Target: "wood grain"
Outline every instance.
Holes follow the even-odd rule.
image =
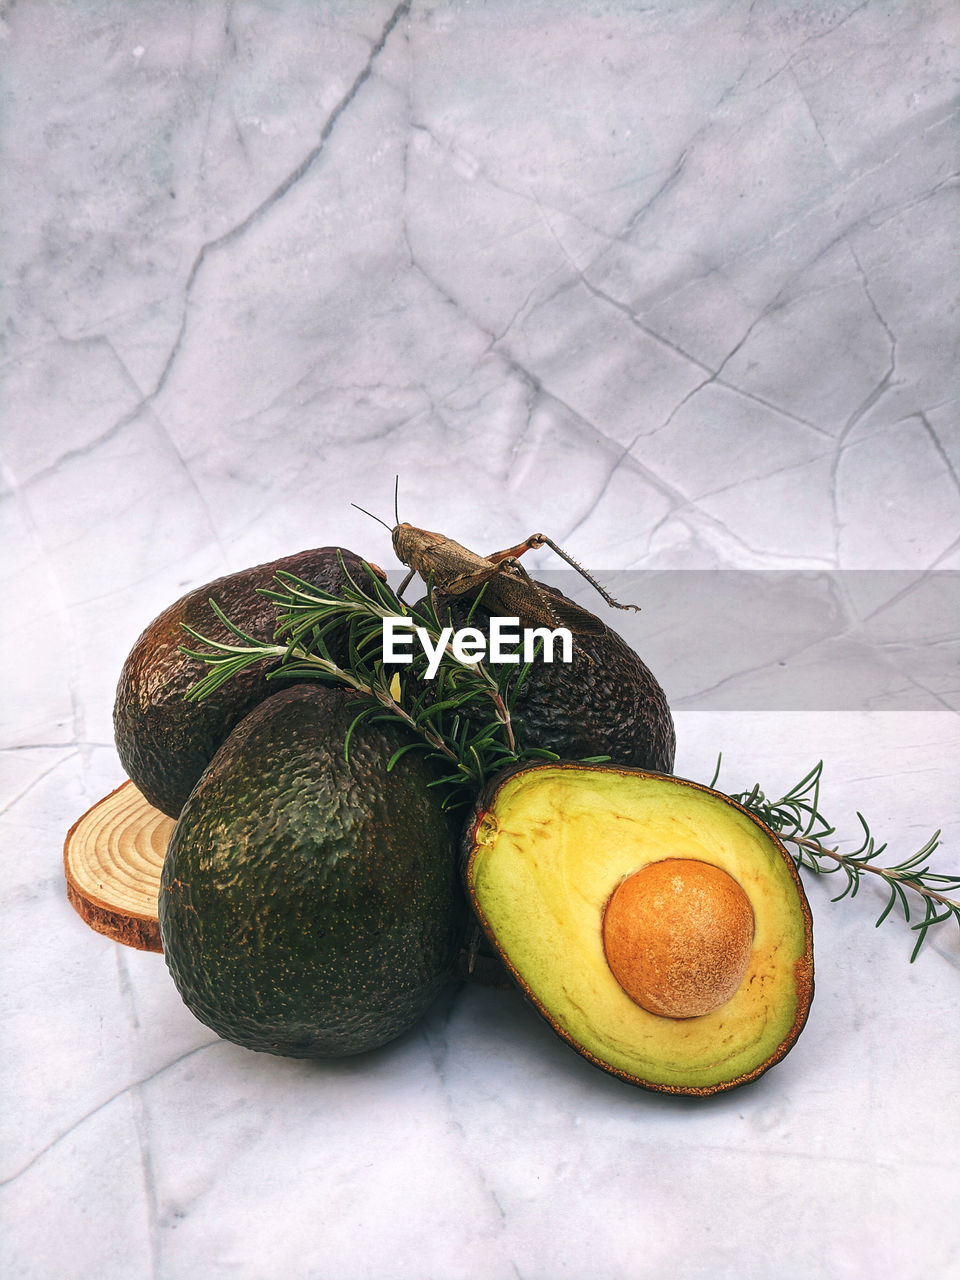
[[[71,828],[64,843],[64,865],[68,899],[90,927],[122,943],[141,950],[162,951],[157,904],[162,863],[175,821],[150,805],[131,781],[127,781],[88,810]]]

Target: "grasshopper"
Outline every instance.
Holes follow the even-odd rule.
[[[581,634],[600,634],[605,625],[587,610],[569,600],[557,598],[534,582],[518,559],[529,550],[548,546],[588,581],[611,607],[637,610],[640,606],[618,602],[576,561],[545,534],[537,532],[516,545],[486,556],[474,552],[442,534],[413,526],[398,519],[392,528],[381,521],[390,530],[395,554],[409,569],[397,593],[400,597],[416,573],[442,594],[453,596],[470,595],[484,588],[484,606],[489,612],[518,618],[523,625],[556,627],[562,624]]]

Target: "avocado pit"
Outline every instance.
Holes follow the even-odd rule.
[[[675,1019],[691,1018],[710,1013],[727,1003],[739,989],[748,968],[754,932],[754,914],[748,898],[736,880],[720,868],[697,859],[667,858],[647,864],[621,881],[609,898],[603,917],[603,943],[607,963],[620,986],[634,1002],[652,1014]]]

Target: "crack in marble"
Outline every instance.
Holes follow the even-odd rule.
[[[87,1122],[116,1101],[134,1090],[141,1088],[187,1059],[223,1042],[217,1038],[181,1054],[144,1077],[129,1083],[86,1112],[38,1151],[14,1173],[0,1180],[0,1187],[5,1187],[17,1181],[45,1156]]]
[[[834,438],[832,432],[816,423],[790,411],[759,395],[721,377],[717,376],[713,381],[718,385],[730,391],[767,409],[786,420],[802,426],[830,440]]]
[[[869,6],[872,0],[861,0],[863,1],[842,18],[822,32],[817,32],[804,38],[790,54],[786,61],[775,71],[759,84],[757,88],[763,88],[788,70],[793,72],[793,64],[807,45],[825,39],[849,21],[857,14]]]
[[[784,418],[832,439],[832,432],[722,377],[722,371],[743,346],[759,323],[783,305],[782,298],[794,280],[792,276],[751,323],[743,335],[715,370],[683,348],[641,321],[635,310],[592,282],[587,275],[569,256],[549,222],[545,222],[576,277],[593,296],[620,312],[641,332],[708,375],[704,380],[688,391],[660,426],[649,431],[640,431],[631,444],[631,449],[638,441],[640,436],[649,437],[664,429],[680,409],[702,389],[714,383],[737,395],[757,403]],[[564,283],[540,305],[551,301],[577,282],[573,280]]]
[[[372,73],[373,67],[395,27],[409,12],[412,0],[401,0],[391,14],[371,48],[367,61],[346,93],[334,107],[321,131],[318,141],[308,153],[262,201],[229,230],[202,245],[195,258],[183,287],[185,303],[179,331],[153,391],[148,398],[152,399],[158,396],[167,382],[185,338],[189,308],[189,298],[198,275],[208,255],[237,240],[252,226],[259,222],[308,172],[322,153],[338,121],[351,104]]]
[[[896,202],[883,208],[883,212],[890,210],[888,216],[877,219],[875,213],[864,218],[863,222],[873,230],[883,226],[910,210],[928,202],[946,188],[956,185],[960,177],[960,173],[952,173],[914,198],[906,202]]]
[[[402,222],[402,231],[410,265],[440,297],[470,324],[487,341],[487,345],[463,380],[440,400],[441,404],[466,383],[485,358],[492,354],[529,389],[525,430],[528,430],[534,407],[541,396],[562,408],[576,422],[583,425],[605,442],[613,444],[608,435],[546,386],[540,378],[520,362],[502,343],[502,335],[497,335],[485,326],[455,297],[442,286],[419,261],[410,241],[407,222],[405,215]]]
[[[495,1207],[502,1226],[506,1227],[508,1219],[505,1209],[491,1184],[481,1163],[473,1156],[462,1121],[457,1118],[452,1094],[445,1074],[446,1041],[439,1048],[435,1043],[428,1023],[421,1023],[420,1033],[426,1046],[428,1056],[439,1086],[449,1128],[458,1135],[460,1147],[467,1165],[477,1183],[482,1194],[486,1195]],[[449,995],[447,1007],[444,1011],[444,1025],[449,1026],[452,1012],[465,996],[468,987],[462,985]],[[521,1276],[511,1257],[509,1262],[516,1276]]]
[[[643,323],[633,308],[610,295],[589,280],[585,273],[568,257],[568,261],[587,290],[595,297],[611,306],[629,319],[632,325],[645,335],[702,371],[716,377],[715,372],[706,364],[677,344]]]
[[[179,329],[152,391],[145,394],[138,387],[139,401],[95,441],[80,452],[87,452],[91,448],[117,435],[138,418],[142,412],[158,398],[168,380],[185,341],[190,307],[190,296],[197,278],[208,255],[237,240],[252,226],[259,222],[308,172],[322,153],[338,121],[351,104],[372,73],[374,65],[398,23],[409,13],[412,0],[401,0],[386,21],[377,40],[373,43],[367,60],[350,87],[331,112],[314,147],[260,203],[231,228],[217,237],[202,244],[195,257],[182,288],[184,303]]]
[[[877,383],[848,418],[837,436],[837,443],[830,474],[830,496],[833,513],[834,537],[834,551],[836,562],[840,563],[840,545],[845,525],[840,514],[840,503],[838,487],[840,465],[850,445],[849,437],[858,424],[894,384],[892,380],[896,369],[897,340],[877,306],[870,289],[866,273],[853,246],[844,234],[842,239],[859,275],[863,291],[874,315],[886,335],[889,344],[888,367]]]
[[[723,541],[727,541],[740,551],[746,552],[765,567],[775,566],[782,563],[789,568],[796,568],[797,558],[794,553],[774,551],[768,548],[761,549],[754,546],[742,536],[734,532],[727,524],[713,516],[699,506],[697,500],[687,499],[673,511],[666,513],[650,531],[648,543],[652,541],[656,533],[674,518],[683,522],[694,536],[697,531],[695,525],[691,524],[689,517],[695,516]],[[806,555],[803,559],[804,567],[821,567],[828,569],[835,567],[835,561],[822,556]]]
[[[733,491],[743,486],[745,482],[765,481],[795,471],[800,471],[814,463],[821,460],[826,455],[819,456],[773,466],[770,471],[754,471],[746,479],[740,478],[714,488],[707,489],[697,495],[695,499],[689,500],[687,505],[699,507],[699,503],[705,499]]]
[[[6,815],[20,803],[38,785],[48,776],[70,760],[82,754],[80,746],[72,744],[64,744],[63,749],[68,750],[68,754],[41,771],[18,793],[0,808],[0,816]]]
[[[633,444],[622,450],[611,466],[603,483],[585,512],[565,531],[564,541],[571,539],[579,529],[589,521],[605,496],[614,478],[624,464],[628,462],[642,475],[649,485],[667,499],[670,504],[670,510],[652,527],[647,536],[647,552],[657,529],[675,513],[688,499],[684,494],[639,461],[631,452]]]
[[[714,370],[678,345],[643,323],[633,308],[613,297],[591,281],[586,273],[602,259],[603,254],[585,268],[580,268],[571,258],[556,233],[549,219],[544,216],[542,205],[537,201],[541,217],[575,276],[594,296],[614,307],[627,317],[638,330],[709,375],[703,382],[686,394],[662,426],[667,425],[678,410],[702,388],[714,382],[732,392],[756,403],[785,418],[831,439],[834,435],[829,430],[722,377],[722,370],[742,347],[758,324],[780,306],[784,295],[797,278],[803,275],[839,242],[844,241],[857,224],[845,228],[825,246],[821,246],[813,256],[792,274],[773,298],[761,311],[738,342],[725,357],[718,369]],[[644,210],[679,178],[689,149],[689,145],[681,154],[668,177],[651,199],[633,215],[626,229],[616,239],[622,239],[636,223]],[[463,308],[425,272],[413,255],[408,233],[405,227],[405,237],[412,262],[444,297],[466,314]],[[506,334],[529,303],[531,296],[546,283],[542,280],[534,288],[516,312],[500,337]],[[857,410],[861,415],[869,410],[875,402],[874,398]],[[561,285],[551,297],[555,297],[574,282],[569,281]],[[887,386],[876,388],[875,399],[884,393]],[[938,116],[937,120],[924,126],[924,130],[931,128],[942,119]],[[488,338],[497,341],[487,330],[482,330]],[[878,319],[883,323],[882,318],[877,311]],[[638,436],[630,446],[637,444]],[[824,32],[814,38],[821,38]]]
[[[131,1093],[131,1103],[134,1127],[138,1144],[143,1191],[146,1204],[147,1230],[149,1243],[152,1280],[158,1280],[161,1274],[161,1241],[158,1202],[158,1189],[150,1138],[148,1113],[142,1090],[138,1085]]]
[[[157,1185],[153,1161],[149,1127],[149,1118],[142,1084],[137,1083],[130,1090],[132,1116],[138,1147],[153,1277],[160,1274],[160,1241]],[[130,976],[126,951],[124,947],[116,947],[115,957],[119,992],[128,1017],[128,1028],[137,1033],[141,1025],[136,1006],[134,986]]]
[[[627,243],[638,225],[663,197],[668,194],[679,181],[685,168],[692,144],[691,142],[681,150],[668,175],[657,189],[631,216],[623,230],[613,238],[614,242]],[[706,124],[694,134],[694,139],[705,129]]]
[[[783,241],[797,238],[798,229],[816,219],[822,219],[837,211],[835,207],[854,186],[896,162],[903,152],[916,146],[916,138],[953,120],[957,113],[952,107],[946,114],[939,105],[895,133],[901,144],[892,150],[890,136],[884,137],[880,161],[872,167],[855,169],[838,185],[829,188],[821,198],[810,203],[795,217],[766,238],[762,244],[749,246],[731,254],[724,260],[724,270],[728,271],[744,262],[768,253]],[[840,244],[846,244],[852,236],[864,229],[874,230],[933,197],[960,176],[952,173],[915,197],[898,199],[849,219],[825,241],[815,246],[802,263],[791,272],[782,289],[786,288],[809,271]],[[684,280],[658,299],[658,304],[675,300],[685,291],[701,284],[717,273],[718,267],[710,267],[705,271]],[[835,216],[829,218],[829,226],[835,222]]]
[[[947,473],[960,493],[960,477],[952,461],[946,452],[936,431],[923,410],[920,410],[908,416],[907,420],[915,419],[919,421],[930,439],[934,449],[941,460]]]
[[[874,609],[864,614],[860,613],[855,602],[844,588],[844,576],[829,576],[828,583],[830,597],[845,624],[835,631],[833,635],[814,639],[790,656],[796,656],[814,648],[825,639],[839,640],[849,639],[866,644],[884,659],[885,666],[915,689],[921,689],[945,711],[957,711],[937,690],[933,689],[920,678],[902,669],[896,662],[896,657],[903,652],[903,644],[887,643],[870,638],[865,632],[869,623],[912,593],[932,576],[933,570],[924,569],[907,585]],[[937,647],[928,640],[923,647]]]
[[[801,100],[813,125],[825,153],[834,167],[839,171],[841,167],[838,163],[820,125],[794,67],[790,65],[789,73]]]
[[[942,562],[952,556],[954,552],[960,550],[960,536],[957,536],[934,560],[929,567],[935,571]]]
[[[117,366],[122,380],[134,394],[136,403],[105,431],[86,443],[71,449],[66,449],[51,462],[30,475],[21,483],[14,480],[15,487],[24,490],[56,473],[63,465],[77,458],[88,456],[103,444],[116,437],[137,418],[146,402],[143,391],[108,335],[101,333],[73,337],[65,334],[54,326],[55,341],[67,347],[79,347],[85,349],[104,348]],[[50,347],[52,342],[46,342],[33,349],[43,351]],[[7,363],[14,364],[25,356],[21,356]]]
[[[787,288],[786,284],[750,325],[742,337],[721,363],[717,370],[713,370],[680,347],[642,324],[633,309],[596,286],[570,258],[548,220],[543,219],[576,276],[590,293],[626,316],[633,325],[709,375],[685,394],[660,426],[652,431],[639,430],[613,464],[601,489],[590,509],[564,536],[568,538],[587,521],[605,494],[618,471],[640,441],[665,429],[683,406],[707,386],[713,383],[755,402],[785,418],[815,431],[822,437],[833,438],[830,432],[720,377],[722,370],[744,345],[754,328],[767,316],[783,305],[781,299]],[[649,480],[672,500],[674,506],[650,531],[648,545],[657,529],[681,510],[692,508],[698,511],[703,519],[714,520],[699,507],[699,499],[710,494],[699,495],[697,500],[692,499],[640,465]],[[576,282],[572,281],[562,286],[555,296]],[[777,469],[784,471],[805,462]]]
[[[186,479],[188,486],[192,489],[210,530],[212,543],[217,547],[225,565],[230,563],[230,557],[220,535],[213,511],[210,507],[196,476],[161,414],[157,412],[156,406],[151,404],[149,411],[151,419],[161,432]]]
[[[896,605],[928,580],[934,571],[928,568],[922,571],[905,586],[871,610],[858,618],[860,624],[868,623]],[[849,602],[849,598],[845,595],[844,600]]]
[[[23,523],[51,582],[55,608],[63,620],[63,632],[60,640],[70,640],[66,645],[68,655],[63,664],[62,669],[70,701],[70,716],[73,742],[82,743],[86,735],[86,723],[83,700],[80,693],[77,655],[80,647],[77,641],[76,624],[72,610],[68,608],[59,573],[55,568],[55,558],[51,556],[22,487],[4,463],[0,468],[4,483],[20,511]]]
[[[518,200],[536,205],[539,210],[546,208],[561,217],[566,218],[605,241],[611,247],[618,238],[594,222],[584,217],[572,206],[562,207],[544,200],[529,188],[525,190],[510,185],[502,179],[492,176],[488,167],[477,159],[476,177],[481,177],[486,185],[493,189]],[[422,120],[411,120],[408,128],[427,136],[442,155],[452,164],[458,159],[453,141],[447,142]],[[605,187],[587,189],[581,199],[591,198],[631,186],[635,186],[662,171],[657,169],[622,182]],[[536,219],[531,216],[530,220],[514,230],[513,234],[525,231],[536,224]]]
[[[944,114],[938,106],[919,119],[911,122],[908,128],[898,130],[896,136],[902,139],[899,146],[892,148],[890,137],[879,140],[877,149],[881,157],[875,165],[849,169],[837,188],[831,188],[822,199],[810,205],[791,223],[771,237],[770,243],[775,244],[785,237],[793,235],[797,228],[811,217],[829,211],[831,204],[844,197],[855,187],[881,171],[895,165],[905,151],[914,152],[918,137],[955,120],[957,112],[952,108]],[[865,227],[875,230],[907,211],[926,202],[955,180],[960,174],[950,174],[909,199],[898,198],[877,207],[873,207],[847,224],[829,240],[823,250],[808,265],[812,265],[839,243],[845,241],[855,232]]]

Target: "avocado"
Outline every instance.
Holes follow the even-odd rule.
[[[180,624],[187,624],[204,636],[229,641],[233,639],[208,605],[212,597],[235,625],[265,643],[271,642],[276,626],[275,608],[257,589],[275,587],[274,576],[281,569],[325,590],[339,594],[344,582],[336,546],[308,550],[225,576],[185,594],[150,623],[137,640],[123,666],[118,684],[113,715],[115,740],[122,767],[151,805],[176,819],[199,776],[230,731],[257,704],[288,685],[266,679],[275,662],[263,662],[249,668],[202,701],[187,701],[184,694],[207,673],[205,664],[182,653],[179,646],[195,644]],[[341,551],[346,570],[360,582],[361,561],[354,553]],[[344,660],[346,639],[334,633],[327,640],[335,660]]]
[[[465,837],[463,869],[468,896],[482,927],[518,984],[555,1031],[589,1061],[627,1082],[661,1092],[705,1096],[754,1080],[788,1052],[803,1029],[814,990],[811,916],[795,864],[775,834],[731,798],[702,784],[639,769],[568,763],[517,766],[493,779],[479,798]]]
[[[413,1026],[454,973],[469,916],[456,862],[460,823],[441,807],[437,768],[423,751],[407,750],[388,772],[390,758],[413,740],[403,727],[363,721],[353,731],[346,760],[344,742],[359,709],[354,696],[337,689],[299,683],[263,701],[233,730],[201,777],[176,823],[164,862],[159,897],[159,921],[165,959],[182,998],[195,1016],[223,1037],[251,1049],[295,1057],[341,1057],[377,1048]]]
[[[575,606],[577,616],[589,621],[589,628],[573,628],[572,662],[563,662],[558,654],[548,663],[537,657],[522,681],[511,713],[518,726],[518,739],[524,747],[545,748],[568,760],[607,756],[615,763],[664,772],[673,770],[676,742],[674,723],[664,691],[648,667],[619,634],[580,606]],[[443,618],[448,612],[456,628],[469,624],[488,636],[491,611],[466,597],[435,594]],[[538,582],[539,589],[558,605],[559,617],[571,602],[561,591]]]

